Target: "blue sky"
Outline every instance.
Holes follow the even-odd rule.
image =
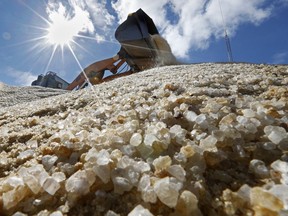
[[[239,62],[264,63],[271,64],[288,64],[288,0],[169,0],[116,0],[112,1],[94,0],[0,0],[0,81],[10,85],[21,86],[29,85],[39,74],[43,74],[49,71],[53,71],[70,83],[78,75],[81,69],[96,61],[114,56],[119,50],[120,46],[114,37],[114,31],[121,22],[125,20],[128,14],[142,8],[154,21],[161,35],[167,39],[171,46],[173,52],[179,61],[187,63],[210,62],[223,62],[228,61],[225,43],[223,36],[225,28],[230,38],[234,61]],[[72,40],[69,44],[70,48],[63,42],[62,49],[59,41],[51,39],[52,28],[63,37],[72,33]],[[64,23],[61,27],[61,16]],[[221,14],[221,9],[223,14],[223,20]]]

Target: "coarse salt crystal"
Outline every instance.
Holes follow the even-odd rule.
[[[139,133],[135,133],[131,136],[130,141],[130,145],[135,146],[139,146],[142,142],[142,135]]]
[[[153,215],[149,210],[145,208],[141,205],[137,205],[128,215],[129,216],[153,216]]]
[[[54,195],[60,187],[60,185],[54,178],[50,177],[48,177],[45,181],[42,186],[44,190],[50,194],[50,195]]]

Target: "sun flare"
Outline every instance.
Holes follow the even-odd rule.
[[[33,12],[40,19],[45,22],[44,25],[38,26],[31,26],[40,31],[38,32],[39,36],[26,41],[27,43],[32,42],[37,42],[33,48],[41,46],[38,50],[39,53],[45,50],[46,51],[44,56],[41,56],[41,58],[47,58],[48,60],[43,73],[47,72],[52,62],[55,57],[62,54],[62,59],[64,64],[64,58],[67,51],[71,53],[90,86],[91,86],[88,78],[84,72],[84,69],[79,60],[76,53],[77,49],[85,50],[85,47],[78,43],[79,38],[84,38],[89,39],[96,40],[95,37],[91,37],[88,35],[94,35],[95,31],[94,25],[88,11],[84,9],[82,4],[79,5],[77,1],[73,1],[70,5],[54,2],[54,3],[49,1],[46,8],[46,14],[42,15],[27,4],[23,2],[25,6]],[[60,49],[63,52],[59,52]]]
[[[61,18],[60,16],[59,19],[55,20],[55,22],[51,23],[47,31],[48,32],[46,36],[47,39],[50,44],[63,47],[65,45],[66,45],[70,44],[73,40],[73,38],[77,35],[78,31],[73,27],[73,23],[69,20],[65,19],[65,17]]]
[[[65,9],[61,8],[57,11],[53,11],[50,15],[50,19],[49,26],[47,29],[47,33],[45,37],[50,44],[57,46],[61,46],[62,48],[66,45],[69,45],[77,35],[79,31],[79,29],[75,26],[75,22],[73,18],[69,20],[69,16],[65,13]]]

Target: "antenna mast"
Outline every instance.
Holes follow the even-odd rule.
[[[224,34],[226,46],[228,56],[228,60],[229,62],[233,62],[234,61],[233,59],[232,50],[229,37],[227,33],[227,30],[223,14],[221,5],[220,0],[218,0],[218,2],[222,18],[222,21],[224,30]]]

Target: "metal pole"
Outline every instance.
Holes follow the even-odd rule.
[[[234,61],[233,59],[232,50],[229,37],[227,33],[226,26],[226,25],[223,14],[221,5],[220,0],[218,0],[218,2],[222,18],[222,20],[224,31],[225,37],[224,35],[226,46],[228,56],[228,60],[229,62],[233,62]]]

